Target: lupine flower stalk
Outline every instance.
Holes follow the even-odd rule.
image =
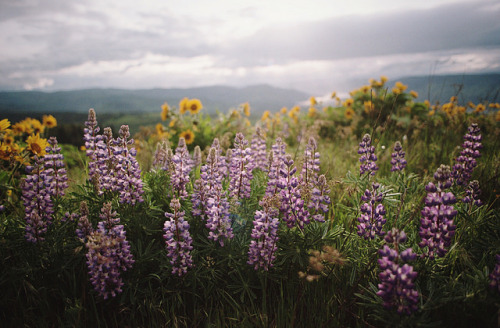
[[[54,197],[61,197],[65,195],[64,191],[68,186],[67,179],[68,181],[66,170],[64,167],[64,156],[60,153],[61,149],[58,145],[56,137],[50,137],[48,141],[50,145],[46,150],[47,153],[44,157],[44,173],[49,184],[47,187],[50,191],[50,194]]]
[[[131,268],[134,261],[133,257],[130,251],[130,246],[126,238],[126,234],[123,225],[119,225],[120,220],[112,210],[111,203],[106,203],[101,210],[101,220],[98,224],[98,229],[89,233],[86,245],[88,251],[86,255],[91,282],[96,292],[105,299],[113,297],[122,292],[123,282],[121,276],[121,271],[126,271]]]
[[[464,142],[462,145],[463,150],[461,151],[459,156],[454,160],[457,162],[453,167],[452,172],[452,176],[454,180],[457,185],[467,185],[472,175],[474,169],[477,165],[476,159],[481,156],[480,151],[482,148],[481,142],[482,138],[479,127],[476,123],[472,123],[468,128],[468,130],[464,137]]]
[[[266,142],[263,130],[259,127],[257,127],[255,132],[252,137],[251,144],[252,155],[255,164],[254,169],[257,168],[263,171],[267,171],[267,153]]]
[[[419,230],[419,234],[421,238],[419,245],[423,249],[427,248],[426,255],[432,259],[436,256],[442,257],[447,253],[447,249],[451,244],[452,237],[455,233],[456,226],[454,225],[453,220],[457,212],[452,205],[456,203],[456,199],[453,193],[447,190],[452,184],[450,177],[450,170],[449,166],[441,165],[434,174],[434,178],[438,184],[437,186],[431,182],[426,186],[427,194],[425,201],[425,206],[422,211],[421,226]]]
[[[463,203],[466,203],[477,206],[477,207],[482,206],[482,202],[479,198],[481,192],[479,184],[480,183],[476,180],[472,180],[469,184],[466,190],[466,195],[462,200]]]
[[[254,167],[254,160],[252,157],[252,153],[251,148],[248,147],[248,141],[244,137],[242,133],[237,133],[234,142],[234,149],[230,161],[230,167],[229,176],[230,180],[229,189],[230,197],[237,200],[241,198],[250,198],[251,191],[250,186],[251,181],[253,178],[252,171]]]
[[[267,271],[271,268],[276,257],[278,234],[278,228],[279,224],[278,213],[272,206],[272,202],[265,196],[261,203],[265,209],[256,211],[253,223],[253,228],[251,234],[252,239],[250,243],[247,262],[249,265],[253,265],[255,270],[261,268]]]
[[[416,255],[410,247],[402,252],[399,252],[399,245],[406,242],[406,235],[403,230],[400,232],[394,228],[386,234],[385,240],[388,244],[392,244],[394,248],[390,248],[386,243],[379,251],[381,257],[378,261],[380,267],[382,271],[379,275],[380,282],[378,285],[379,290],[376,294],[382,298],[384,307],[389,308],[395,308],[399,314],[405,314],[409,315],[417,310],[418,299],[419,295],[415,288],[414,282],[417,276],[417,272],[415,272],[412,266],[402,263],[414,260]]]
[[[278,186],[278,182],[280,178],[280,170],[285,168],[284,161],[286,153],[286,145],[281,138],[277,138],[275,143],[272,146],[271,151],[269,155],[268,181],[265,195],[269,197],[274,195],[279,192]]]
[[[359,145],[358,154],[361,155],[359,160],[361,164],[360,167],[360,175],[367,173],[371,175],[375,175],[376,171],[378,170],[378,166],[376,165],[377,157],[375,154],[375,147],[370,143],[372,142],[370,134],[365,134],[362,139]]]
[[[376,236],[384,237],[385,231],[382,230],[386,220],[383,216],[387,213],[382,203],[383,197],[383,193],[378,190],[381,184],[373,183],[371,190],[366,189],[364,194],[361,196],[361,200],[366,202],[360,207],[361,215],[358,219],[359,224],[358,226],[358,235],[366,239],[375,239]]]
[[[98,143],[101,141],[102,137],[99,133],[100,129],[97,122],[96,117],[95,110],[91,108],[88,114],[88,120],[85,122],[84,135],[83,139],[85,143],[86,154],[89,158],[88,169],[89,167],[89,178],[98,189],[99,189],[98,181],[99,177],[97,169],[97,161],[96,152],[98,148]]]
[[[104,129],[101,141],[97,145],[97,149],[95,153],[97,160],[97,168],[99,175],[99,195],[102,195],[106,191],[119,191],[120,187],[117,178],[117,173],[115,169],[117,166],[117,158],[114,154],[115,149],[112,131],[110,127],[103,128]]]
[[[329,208],[328,206],[331,202],[329,195],[330,191],[328,188],[328,184],[324,175],[320,175],[317,181],[312,190],[311,196],[309,202],[308,207],[313,219],[319,222],[325,222],[324,215],[328,212]]]
[[[172,156],[172,160],[170,168],[170,176],[172,188],[174,192],[174,197],[182,200],[187,198],[188,194],[186,188],[189,181],[189,174],[191,170],[191,159],[185,142],[185,138],[181,137],[178,142],[178,146],[175,151],[175,155]]]
[[[403,150],[401,143],[398,140],[395,144],[393,149],[394,151],[391,155],[391,166],[392,164],[391,170],[392,172],[397,171],[401,171],[406,167],[407,163],[406,159],[405,158],[405,153]]]
[[[167,219],[164,224],[164,237],[166,244],[167,255],[170,259],[170,263],[172,266],[172,274],[181,276],[187,273],[187,269],[193,266],[192,257],[190,252],[193,248],[192,243],[192,238],[189,232],[189,223],[184,218],[184,211],[180,211],[181,207],[179,200],[177,198],[173,198],[170,204],[173,213],[166,212],[165,215]]]
[[[313,186],[316,184],[318,176],[320,169],[320,155],[317,149],[317,144],[315,139],[312,136],[309,140],[304,153],[304,162],[302,168],[300,177],[300,181],[306,185]]]
[[[77,226],[76,232],[77,238],[83,242],[87,241],[86,240],[88,235],[90,235],[93,231],[93,229],[88,217],[89,216],[89,212],[87,204],[84,200],[80,204],[80,214]]]
[[[52,222],[52,216],[54,212],[54,206],[52,198],[54,190],[50,188],[52,179],[44,170],[44,159],[35,156],[33,166],[28,166],[26,169],[29,174],[25,178],[21,180],[22,199],[25,207],[25,218],[26,222],[25,237],[28,241],[34,243],[43,241],[48,227]]]

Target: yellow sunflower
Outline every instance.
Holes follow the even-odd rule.
[[[9,128],[11,124],[9,120],[7,119],[2,119],[4,120],[0,120],[0,131],[5,131]]]
[[[191,99],[189,100],[188,100],[186,105],[187,109],[191,114],[195,114],[199,112],[203,107],[203,106],[200,100],[198,99]]]
[[[161,113],[161,117],[162,121],[164,121],[168,119],[170,108],[166,101],[161,107],[162,111]]]
[[[262,116],[261,119],[263,121],[264,121],[268,120],[270,115],[270,111],[265,111]]]
[[[475,109],[474,112],[477,113],[483,112],[486,108],[485,108],[484,104],[478,104]]]
[[[372,110],[373,109],[372,106],[372,102],[369,100],[364,102],[364,109],[365,113],[369,114]]]
[[[189,129],[184,131],[180,134],[179,138],[184,138],[186,144],[192,144],[194,141],[195,136],[193,132]]]
[[[25,120],[28,122],[26,123],[30,125],[31,129],[29,133],[37,134],[42,133],[44,132],[45,126],[37,119],[35,119],[29,118]]]
[[[39,133],[35,134],[37,135],[33,134],[29,136],[26,142],[28,146],[26,148],[34,154],[40,156],[44,156],[46,153],[46,149],[49,145],[46,139],[40,137]]]
[[[14,137],[10,134],[6,134],[3,138],[2,140],[5,145],[10,146],[14,143]]]
[[[418,98],[418,92],[417,92],[413,90],[411,92],[410,90],[410,95],[414,98]]]
[[[287,107],[282,107],[280,111],[282,114],[286,114],[287,112]]]
[[[349,120],[351,120],[353,118],[354,114],[355,114],[353,109],[350,107],[348,107],[345,111],[345,117]]]
[[[351,107],[353,105],[354,101],[352,98],[348,98],[350,99],[346,99],[343,104],[344,107]]]
[[[44,126],[48,128],[53,128],[57,126],[57,121],[55,117],[51,115],[43,115],[43,120],[42,118],[43,124]]]
[[[309,100],[310,100],[310,104],[311,106],[315,106],[317,103],[317,101],[315,97],[313,96],[311,96]]]
[[[250,106],[248,102],[247,102],[243,104],[243,112],[247,117],[250,116]]]
[[[179,104],[179,108],[180,114],[183,114],[188,111],[188,105],[189,99],[186,97],[182,99]]]
[[[308,111],[308,112],[307,116],[311,118],[315,116],[316,114],[316,108],[314,107],[310,107]]]

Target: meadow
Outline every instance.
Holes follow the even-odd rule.
[[[203,99],[179,99],[179,105],[158,104],[157,125],[143,126],[132,136],[126,124],[115,130],[99,124],[99,108],[91,109],[75,134],[83,132],[80,148],[51,136],[64,125],[49,113],[40,120],[27,118],[14,123],[0,117],[0,319],[4,327],[440,327],[497,327],[500,316],[500,104],[493,102],[459,103],[455,94],[444,104],[414,101],[419,96],[400,82],[391,85],[384,76],[352,91],[349,98],[342,100],[332,93],[328,106],[311,97],[309,106],[268,110],[260,117],[252,116],[251,103],[237,104],[224,113],[209,116],[203,112]]]

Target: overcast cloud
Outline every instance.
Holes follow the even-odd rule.
[[[238,86],[266,83],[281,87],[290,87],[316,94],[347,90],[372,77],[377,78],[382,74],[394,79],[404,76],[449,73],[469,73],[500,72],[500,2],[473,0],[462,2],[447,0],[426,1],[421,4],[413,1],[375,1],[356,0],[339,2],[322,0],[303,2],[283,1],[254,1],[246,3],[223,0],[217,1],[187,1],[183,4],[164,1],[108,1],[72,1],[0,0],[0,90],[56,90],[99,87],[134,88],[172,87],[189,87],[220,84]]]

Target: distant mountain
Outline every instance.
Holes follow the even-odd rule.
[[[48,114],[61,112],[86,113],[89,108],[94,108],[100,113],[131,113],[158,112],[165,101],[171,105],[178,107],[179,101],[185,97],[200,99],[206,112],[211,113],[217,110],[225,112],[232,107],[236,107],[242,103],[249,102],[253,113],[261,113],[266,110],[276,111],[285,106],[290,107],[308,98],[308,94],[295,90],[278,88],[267,85],[256,85],[242,88],[238,88],[223,86],[215,86],[181,89],[158,89],[136,90],[112,89],[96,89],[50,92],[29,91],[7,92],[0,92],[0,112],[5,113],[23,112]]]
[[[419,96],[418,100],[423,101],[427,99],[434,103],[438,100],[441,104],[449,101],[450,97],[457,96],[459,103],[464,104],[470,101],[476,104],[483,101],[494,102],[500,102],[500,74],[487,74],[471,75],[439,75],[429,76],[405,77],[397,79],[408,86],[408,90],[414,90],[418,92]]]

